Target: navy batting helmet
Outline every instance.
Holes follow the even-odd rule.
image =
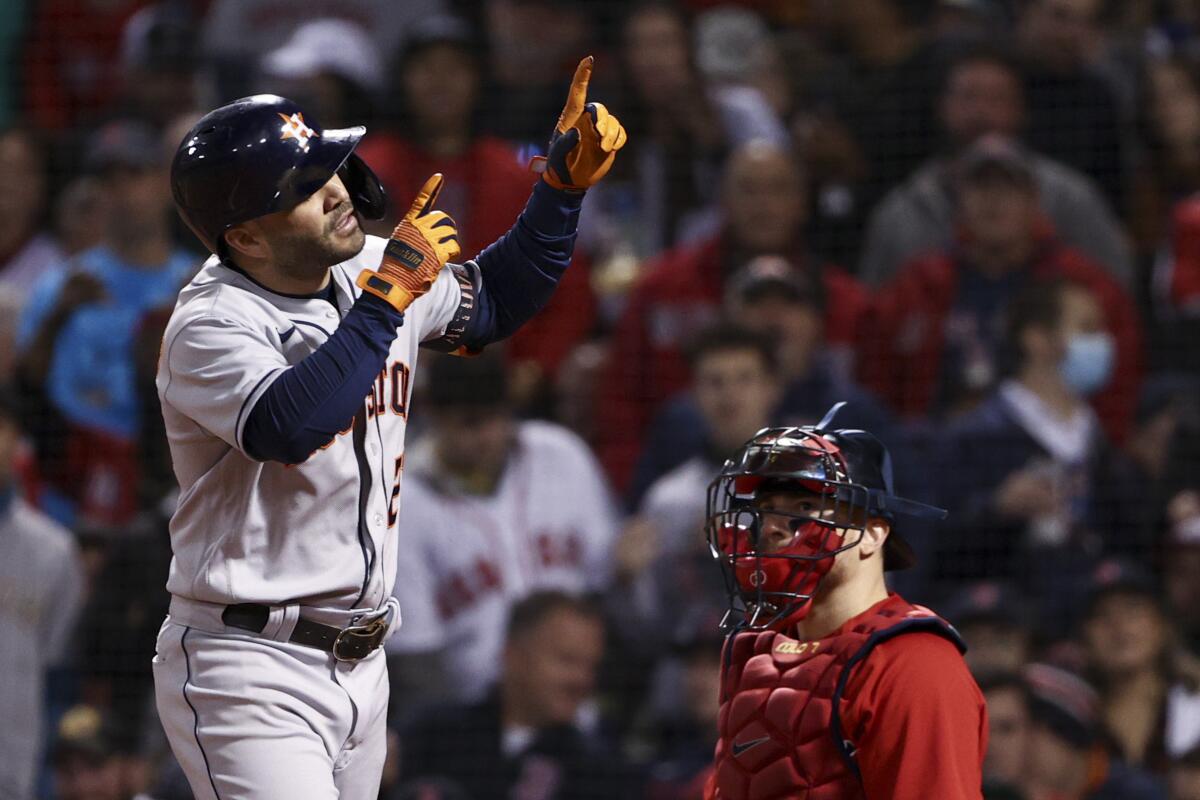
[[[842,403],[837,403],[817,426],[766,428],[754,436],[725,465],[708,490],[706,530],[713,556],[722,567],[731,603],[729,622],[748,628],[772,628],[788,625],[804,617],[818,585],[832,567],[835,555],[858,545],[872,518],[883,518],[892,525],[882,550],[885,570],[903,569],[916,563],[916,554],[895,528],[898,515],[937,520],[945,517],[945,510],[895,495],[890,455],[882,443],[867,431],[829,428]],[[765,496],[780,493],[802,493],[809,498],[804,509],[793,512],[765,510],[759,505]],[[764,517],[784,519],[791,537],[771,544],[764,539]]]
[[[236,100],[205,115],[186,135],[175,153],[171,168],[172,193],[182,218],[210,250],[223,256],[223,234],[234,225],[271,213],[288,210],[319,190],[336,173],[341,176],[357,211],[367,219],[381,219],[387,205],[384,191],[376,176],[354,152],[366,128],[324,129],[291,100],[273,95],[257,95]]]

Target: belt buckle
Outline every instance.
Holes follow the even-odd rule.
[[[338,633],[333,643],[332,652],[336,661],[343,662],[355,662],[367,657],[380,645],[387,628],[387,622],[385,617],[379,617],[363,625],[353,625],[343,629]]]

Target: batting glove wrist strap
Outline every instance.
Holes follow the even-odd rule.
[[[386,301],[402,312],[416,299],[429,291],[444,265],[460,252],[455,224],[448,214],[432,209],[443,182],[441,174],[435,174],[425,184],[412,207],[395,229],[385,249],[380,267],[377,271],[365,270],[359,274],[356,282],[363,291],[371,293]]]

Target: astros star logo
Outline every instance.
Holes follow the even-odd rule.
[[[318,137],[319,133],[314,130],[304,122],[302,113],[298,112],[288,115],[278,112],[278,116],[285,122],[281,128],[281,140],[296,139],[301,150],[307,152],[309,148],[309,139]]]

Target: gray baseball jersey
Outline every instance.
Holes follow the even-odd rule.
[[[444,337],[461,304],[471,302],[474,265],[445,267],[429,292],[409,306],[384,368],[351,424],[324,447],[296,466],[257,461],[246,453],[242,438],[249,412],[278,375],[314,351],[329,338],[360,292],[354,281],[362,269],[378,267],[386,240],[370,236],[359,255],[331,268],[337,307],[322,298],[285,296],[269,290],[212,257],[182,291],[164,337],[157,382],[174,468],[182,493],[169,527],[174,555],[166,588],[175,596],[208,603],[292,604],[341,610],[377,608],[389,597],[395,576],[396,536],[407,412],[419,344]]]

